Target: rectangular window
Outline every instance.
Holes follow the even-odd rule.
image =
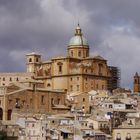
[[[98,89],[98,84],[96,84],[96,89]]]
[[[104,89],[104,85],[102,85],[102,89]]]
[[[118,133],[117,134],[116,140],[121,140],[121,135],[122,134]]]
[[[58,104],[60,104],[60,98],[58,98]]]
[[[77,85],[77,91],[79,91],[79,85]]]
[[[10,77],[9,81],[12,81],[12,78]]]
[[[43,106],[44,102],[44,95],[42,95],[41,98],[41,103]]]
[[[54,106],[54,100],[55,99],[51,98],[51,106]]]
[[[5,81],[5,77],[3,77],[3,81]]]
[[[71,84],[70,89],[70,91],[73,91],[73,86]]]
[[[20,99],[18,98],[16,98],[16,102],[15,106],[16,108],[20,108]]]
[[[30,103],[32,106],[32,98],[30,98]]]
[[[63,72],[62,71],[62,65],[59,65],[59,73]]]

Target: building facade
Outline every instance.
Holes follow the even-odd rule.
[[[117,71],[114,77],[113,68],[107,65],[107,60],[100,56],[91,57],[90,55],[89,48],[90,50],[89,45],[87,41],[83,36],[82,31],[79,25],[78,25],[75,30],[75,36],[70,39],[67,50],[67,56],[63,57],[56,57],[46,62],[42,61],[41,56],[41,55],[34,53],[28,54],[26,55],[27,59],[25,60],[27,60],[26,65],[27,63],[27,73],[34,73],[34,78],[37,80],[42,80],[44,83],[46,88],[53,89],[65,89],[69,92],[67,93],[76,92],[87,92],[91,90],[111,90],[118,87],[118,75]]]
[[[63,56],[55,57],[47,61],[43,61],[40,54],[33,52],[29,54],[26,55],[26,58],[27,72],[23,73],[0,73],[0,86],[6,86],[14,82],[19,82],[31,79],[33,78],[37,80],[41,80],[43,81],[46,88],[51,90],[66,89],[69,93],[77,91],[80,92],[87,92],[91,90],[112,90],[118,87],[119,85],[119,71],[117,67],[108,66],[107,62],[104,58],[100,56],[96,56],[92,57],[90,55],[90,48],[88,42],[83,35],[80,27],[79,23],[75,30],[75,34],[70,40],[67,49],[67,55],[62,57]]]
[[[25,116],[28,114],[33,114],[31,115],[38,114],[44,114],[48,113],[49,114],[66,113],[69,109],[70,108],[66,106],[66,92],[64,91],[52,90],[48,90],[44,88],[37,85],[39,83],[30,83],[30,86],[24,86],[14,85],[14,84],[7,87],[5,87],[1,90],[3,90],[0,95],[0,120],[12,120],[16,119],[16,115],[19,114],[23,114],[21,115]]]

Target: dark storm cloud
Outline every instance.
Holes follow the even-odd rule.
[[[122,78],[122,85],[126,87],[132,87],[132,77],[136,70],[140,72],[140,66],[138,65],[140,57],[139,55],[140,49],[140,20],[139,16],[140,8],[140,1],[138,0],[133,1],[127,0],[119,0],[115,1],[111,0],[72,0],[70,1],[64,0],[0,0],[0,71],[25,71],[25,54],[33,51],[37,51],[43,55],[45,59],[52,56],[61,55],[66,55],[66,51],[68,42],[71,36],[73,36],[73,32],[76,25],[79,21],[82,28],[85,36],[88,40],[91,47],[91,55],[99,54],[108,59],[108,63],[111,65],[115,65],[121,68]]]

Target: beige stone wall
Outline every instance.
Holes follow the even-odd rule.
[[[77,109],[81,109],[83,112],[88,113],[89,111],[89,106],[90,108],[89,101],[89,97],[87,93],[82,93],[78,95],[73,97],[75,102],[76,102],[75,107]]]
[[[31,73],[0,73],[0,86],[6,86],[10,84],[11,83],[15,82],[19,82],[31,79],[31,78],[33,74]]]
[[[57,112],[66,113],[67,111],[67,109],[54,109],[52,108],[56,105],[65,105],[66,97],[66,92],[60,91],[54,91],[42,89],[38,90],[39,89],[33,90],[29,90],[19,89],[19,88],[15,86],[11,86],[7,88],[5,96],[4,95],[0,95],[0,103],[1,101],[0,107],[3,111],[3,119],[5,119],[6,120],[11,118],[11,114],[13,111],[14,110],[18,110],[18,114],[19,112],[22,113],[59,113]]]
[[[65,95],[64,93],[60,93],[48,91],[49,92],[45,91],[33,91],[27,90],[29,91],[24,91],[7,96],[7,109],[11,109],[15,108],[16,104],[17,99],[18,100],[18,104],[19,104],[21,110],[27,110],[32,111],[37,113],[40,112],[52,112],[52,100],[53,98],[53,103],[57,105],[57,104],[65,104]],[[58,102],[59,100],[59,103]]]
[[[139,136],[140,138],[140,128],[135,129],[137,128],[132,128],[128,129],[130,128],[126,129],[125,128],[123,129],[124,128],[121,129],[117,128],[119,129],[114,129],[113,132],[113,140],[116,140],[118,134],[121,138],[121,140],[126,140],[126,136],[130,135],[132,140],[134,140]]]
[[[52,88],[55,89],[67,89],[68,87],[68,78],[66,77],[54,77],[52,80]]]

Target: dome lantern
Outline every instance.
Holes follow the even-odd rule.
[[[89,56],[89,48],[88,41],[83,37],[82,30],[80,27],[79,23],[75,30],[75,36],[72,37],[69,42],[68,47],[68,56],[78,58],[85,58]]]
[[[82,36],[82,31],[80,27],[79,22],[78,25],[75,30],[75,36]]]
[[[82,29],[80,27],[79,23],[75,30],[75,36],[72,37],[69,42],[68,46],[70,47],[75,46],[79,46],[84,47],[82,46],[87,47],[89,46],[88,43],[88,42],[84,36],[83,38]]]

